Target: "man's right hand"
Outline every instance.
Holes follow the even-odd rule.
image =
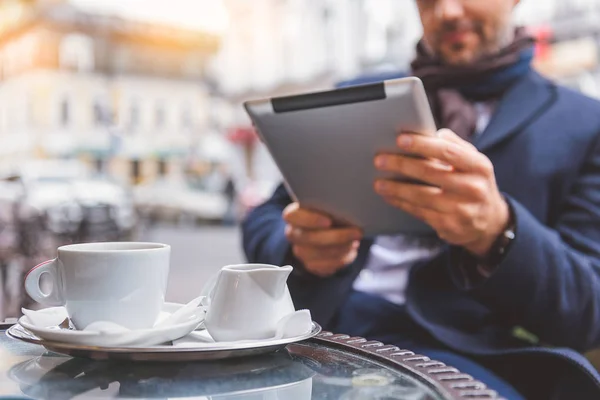
[[[301,208],[298,203],[292,203],[283,211],[283,217],[287,224],[285,233],[288,240],[291,244],[294,255],[301,261],[308,272],[321,277],[328,277],[353,262],[356,258],[362,234],[358,228],[333,228],[331,218],[323,214]]]

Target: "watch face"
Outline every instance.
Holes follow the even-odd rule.
[[[491,250],[487,261],[492,265],[496,265],[500,263],[510,244],[515,237],[515,233],[513,229],[509,228],[502,233],[494,245]]]

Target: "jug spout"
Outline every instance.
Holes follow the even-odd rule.
[[[277,268],[269,269],[259,269],[251,272],[251,276],[254,281],[258,285],[272,298],[280,298],[284,293],[286,286],[287,279],[293,269],[290,265]]]

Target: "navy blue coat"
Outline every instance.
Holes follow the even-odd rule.
[[[516,218],[516,237],[504,259],[491,277],[474,288],[463,285],[450,245],[436,260],[412,267],[407,293],[407,310],[415,321],[452,349],[479,359],[511,382],[529,398],[551,399],[567,390],[571,399],[600,398],[597,381],[598,376],[578,353],[600,346],[600,102],[556,85],[532,71],[515,84],[500,101],[488,127],[473,144],[493,161],[498,186],[514,209]],[[310,309],[314,319],[326,328],[332,326],[338,309],[352,289],[352,284],[365,264],[372,240],[364,240],[354,263],[330,278],[318,278],[302,272],[300,263],[293,258],[284,234],[284,223],[280,213],[292,201],[284,188],[280,186],[271,199],[254,210],[243,224],[244,248],[249,261],[281,265],[288,262],[300,270],[289,278],[289,287],[297,307]],[[533,346],[515,339],[513,332],[516,326],[523,327],[551,347]]]

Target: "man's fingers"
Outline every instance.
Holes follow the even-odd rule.
[[[439,160],[454,167],[459,170],[470,172],[489,172],[489,168],[490,164],[489,159],[479,152],[471,145],[467,145],[461,142],[457,143],[456,139],[452,140],[444,139],[451,134],[446,133],[442,133],[442,137],[431,137],[423,135],[407,134],[401,134],[398,138],[397,143],[400,148],[410,154],[417,155],[426,158],[431,158]]]
[[[345,265],[338,261],[319,261],[317,262],[312,262],[305,264],[305,269],[310,273],[319,277],[325,278],[335,274],[339,270]]]
[[[353,250],[343,257],[336,259],[321,260],[308,262],[304,264],[306,270],[315,275],[322,277],[328,277],[334,274],[341,269],[355,261],[357,255],[357,251]]]
[[[412,215],[416,218],[429,224],[437,218],[438,218],[439,214],[438,212],[433,210],[424,208],[402,200],[396,198],[384,197],[384,200],[391,205],[402,210]]]
[[[390,181],[388,180],[379,180],[375,182],[375,191],[380,195],[386,199],[393,199],[423,208],[434,210],[440,212],[446,212],[451,211],[452,203],[450,197],[443,192],[440,188],[423,185]]]
[[[393,173],[401,176],[417,180],[436,186],[442,186],[447,187],[456,176],[456,174],[452,174],[453,170],[451,166],[443,164],[436,160],[418,158],[402,155],[382,154],[375,157],[375,165],[380,171]]]
[[[286,207],[283,213],[283,218],[287,223],[297,227],[309,229],[321,229],[330,227],[332,223],[331,219],[327,216],[323,214],[305,209],[300,207],[299,203],[292,203]]]
[[[437,137],[457,144],[461,146],[462,147],[470,148],[474,148],[474,146],[469,142],[465,140],[452,131],[452,130],[443,128],[439,130],[436,135]]]
[[[290,226],[286,231],[286,236],[291,243],[299,245],[307,245],[321,247],[337,246],[350,244],[354,241],[362,239],[362,233],[356,228],[343,228],[335,229],[313,230],[294,226]]]
[[[335,260],[343,259],[346,256],[353,251],[357,250],[359,246],[359,241],[343,246],[320,247],[297,245],[292,246],[293,252],[296,257],[304,262],[314,261]]]

